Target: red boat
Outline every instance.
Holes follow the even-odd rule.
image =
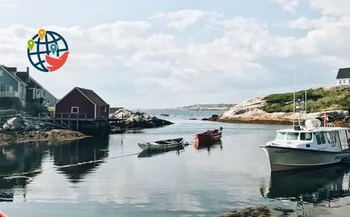
[[[209,130],[205,132],[197,134],[194,135],[196,142],[201,143],[216,141],[220,140],[222,135],[222,127],[219,128],[221,129],[216,129],[211,131]]]

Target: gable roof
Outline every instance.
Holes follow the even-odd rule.
[[[3,65],[0,65],[0,71],[1,69],[7,73],[16,80],[20,83],[22,83],[26,85],[25,82],[24,82],[12,73],[7,70],[9,68]]]
[[[77,89],[79,91],[89,99],[96,105],[101,106],[109,106],[109,104],[108,104],[99,96],[92,90],[79,87],[75,87],[75,89]]]
[[[44,90],[48,93],[54,98],[57,100],[57,98],[51,93],[46,89],[38,82],[32,77],[29,75],[29,79],[31,83],[32,81],[34,83]]]
[[[350,68],[343,68],[339,69],[336,79],[339,79],[350,78]]]

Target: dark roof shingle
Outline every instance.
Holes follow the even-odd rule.
[[[350,78],[350,68],[343,68],[339,69],[336,79],[339,79]]]
[[[76,88],[97,105],[102,106],[109,106],[109,104],[108,104],[100,97],[93,91],[91,90],[79,87],[76,87]]]

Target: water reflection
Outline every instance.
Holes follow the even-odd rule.
[[[183,146],[179,146],[177,147],[161,150],[143,150],[138,156],[138,158],[145,158],[152,157],[163,154],[171,152],[176,152],[177,155],[180,155],[181,151],[184,151],[184,147]]]
[[[218,149],[223,150],[223,148],[222,141],[221,140],[215,141],[209,142],[211,141],[205,142],[200,142],[196,141],[194,144],[195,149],[199,151],[202,151],[207,150],[207,151],[209,155],[212,150],[216,150]]]
[[[41,173],[41,165],[44,153],[44,149],[40,146],[32,145],[17,145],[19,146],[5,147],[0,148],[0,202],[5,201],[13,201],[14,195],[14,188],[24,188],[37,174]]]
[[[349,174],[349,167],[342,165],[337,165],[318,169],[305,171],[295,171],[273,172],[271,174],[271,178],[269,186],[263,187],[260,190],[263,197],[279,199],[277,198],[286,198],[292,200],[297,200],[302,195],[303,200],[307,202],[316,204],[324,201],[328,201],[348,196],[350,195],[349,189],[350,185]]]
[[[99,137],[97,138],[90,138],[66,144],[61,144],[50,148],[50,155],[53,156],[54,164],[57,168],[57,170],[61,172],[67,176],[68,180],[74,183],[81,181],[86,175],[92,172],[108,157],[108,145],[109,137]]]

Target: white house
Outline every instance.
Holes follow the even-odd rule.
[[[350,85],[350,68],[340,68],[339,70],[336,78],[337,82],[337,86],[348,85]]]

